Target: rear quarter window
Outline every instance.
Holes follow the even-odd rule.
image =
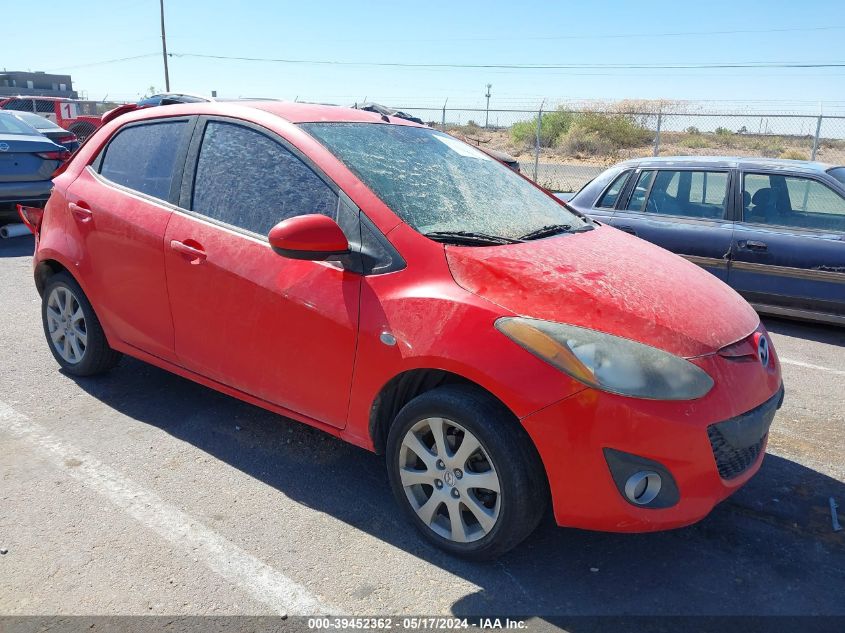
[[[174,121],[135,125],[119,130],[108,143],[100,160],[99,174],[112,182],[162,200],[170,200],[176,163],[186,131],[187,121]]]

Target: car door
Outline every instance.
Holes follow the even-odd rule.
[[[748,170],[742,174],[742,220],[737,223],[732,248],[732,265],[729,283],[752,304],[764,311],[793,316],[809,316],[814,313],[834,322],[845,322],[845,195],[816,175],[780,171]]]
[[[359,229],[357,209],[294,148],[263,128],[219,118],[204,118],[196,130],[182,189],[181,212],[174,214],[166,230],[166,271],[175,332],[175,349],[181,364],[192,371],[285,408],[338,427],[345,425],[357,337],[360,276],[335,263],[285,259],[270,248],[266,235],[278,221],[304,214],[321,213],[339,220],[351,241],[360,242],[360,237],[349,234]]]
[[[634,175],[609,223],[619,229],[654,243],[699,265],[724,281],[728,279],[728,263],[733,227],[730,196],[732,173],[730,169],[690,169],[639,169]]]
[[[90,296],[101,318],[122,341],[161,358],[174,360],[174,336],[165,276],[164,245],[165,230],[181,188],[181,176],[194,119],[183,117],[129,124],[116,132],[94,160],[68,188],[67,199],[73,224],[69,228],[69,237],[78,244]]]

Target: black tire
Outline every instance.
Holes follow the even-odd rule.
[[[513,414],[496,399],[481,389],[466,385],[446,385],[427,392],[415,398],[401,409],[390,428],[386,446],[386,459],[390,485],[397,501],[409,519],[427,540],[453,555],[472,560],[486,560],[498,557],[517,545],[533,532],[544,515],[549,499],[548,486],[543,467],[532,441]],[[401,480],[400,467],[402,443],[406,435],[414,426],[429,418],[442,418],[458,424],[474,435],[494,466],[500,485],[498,516],[492,529],[476,541],[460,543],[442,536],[420,518],[409,500]],[[430,486],[421,490],[435,490]]]
[[[54,274],[47,280],[42,297],[42,324],[50,351],[63,370],[70,374],[78,376],[88,376],[103,373],[113,368],[122,359],[122,354],[114,350],[109,346],[101,325],[88,299],[75,279],[65,271]],[[63,289],[70,292],[78,307],[82,310],[85,332],[88,337],[78,361],[71,362],[61,356],[53,340],[48,322],[48,305],[50,297],[58,289]]]

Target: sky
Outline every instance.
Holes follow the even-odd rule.
[[[224,97],[269,97],[349,104],[367,99],[401,107],[440,107],[447,98],[450,106],[478,107],[484,105],[486,84],[492,84],[490,108],[536,108],[541,101],[651,99],[708,101],[712,110],[752,108],[757,111],[845,113],[845,13],[837,0],[706,2],[673,1],[507,2],[492,1],[410,2],[247,0],[164,0],[171,90]],[[135,100],[151,90],[164,91],[158,0],[85,0],[68,13],[67,2],[39,1],[37,24],[50,14],[61,20],[63,37],[7,38],[0,43],[0,69],[71,73],[75,89],[92,99]],[[837,68],[607,68],[622,65],[687,65],[785,62],[840,63]],[[18,25],[17,34],[34,14],[28,3],[12,2],[3,7],[4,23]],[[296,60],[292,63],[201,58],[187,54]],[[513,66],[509,68],[418,67],[422,65]],[[573,66],[569,68],[524,68],[533,65]]]

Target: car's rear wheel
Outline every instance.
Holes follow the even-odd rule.
[[[42,298],[42,319],[45,334],[53,356],[65,371],[74,375],[85,376],[104,372],[115,366],[122,356],[110,347],[97,317],[90,303],[78,283],[67,273],[61,272],[50,277],[46,284]]]
[[[414,399],[401,410],[390,430],[387,443],[388,474],[395,497],[425,538],[450,553],[475,560],[494,558],[514,547],[534,530],[542,517],[547,503],[547,488],[542,466],[531,441],[512,414],[497,400],[482,390],[462,385],[449,385],[427,392]]]

